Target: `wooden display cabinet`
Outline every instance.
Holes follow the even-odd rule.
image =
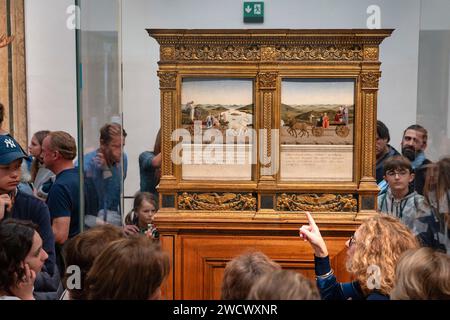
[[[314,276],[313,254],[309,244],[298,239],[298,228],[306,223],[305,210],[312,212],[328,245],[333,268],[339,280],[350,280],[345,268],[345,242],[364,219],[376,213],[377,186],[375,176],[375,151],[377,96],[380,74],[379,45],[393,30],[287,30],[281,29],[245,30],[170,30],[149,29],[148,33],[160,44],[159,76],[161,97],[162,175],[158,189],[160,209],[156,219],[163,247],[171,254],[172,271],[163,288],[165,297],[171,299],[219,299],[223,268],[230,259],[247,250],[261,250],[285,268],[296,270],[310,277]]]

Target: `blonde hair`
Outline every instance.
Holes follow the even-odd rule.
[[[429,248],[421,248],[416,250],[410,250],[405,253],[400,260],[397,266],[396,273],[396,281],[394,289],[392,291],[391,298],[397,300],[429,300],[441,299],[450,300],[450,257],[443,253],[435,251]]]
[[[241,300],[246,299],[251,288],[255,281],[259,279],[263,275],[281,269],[281,267],[261,252],[247,252],[235,258],[228,263],[224,271],[221,293],[221,300]]]
[[[320,295],[316,284],[301,274],[290,270],[276,270],[278,271],[268,273],[262,276],[252,287],[248,296],[248,300],[320,300]]]
[[[380,271],[380,287],[376,289],[382,294],[389,295],[394,285],[395,273],[395,269],[398,261],[403,253],[409,249],[418,248],[419,244],[416,238],[410,230],[399,220],[388,215],[380,214],[363,222],[357,231],[358,235],[357,239],[353,245],[354,249],[353,255],[347,260],[347,269],[355,278],[359,283],[363,291],[367,293],[371,291],[368,287],[372,275],[369,271],[371,266],[379,267]]]

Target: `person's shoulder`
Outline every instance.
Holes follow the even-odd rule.
[[[372,292],[367,296],[366,300],[390,300],[389,296],[384,295],[378,292]]]
[[[397,151],[393,146],[389,145],[390,149],[389,155],[390,154],[392,156],[396,156],[401,155],[400,152]]]
[[[150,151],[143,151],[139,156],[139,162],[141,165],[142,167],[142,164],[149,161],[155,157],[155,156],[154,152]]]
[[[15,203],[20,203],[20,202],[24,203],[28,203],[36,207],[41,206],[45,206],[44,202],[34,196],[19,190],[17,193],[15,201]]]
[[[154,156],[154,152],[150,151],[143,151],[141,154],[140,152],[139,159],[145,158],[152,157]]]
[[[43,210],[48,210],[46,203],[32,195],[19,191],[16,196],[14,207],[17,208],[18,212],[23,212],[30,217],[37,215],[41,216]]]
[[[62,186],[68,184],[75,183],[79,183],[79,176],[78,167],[74,168],[73,168],[65,170],[58,175],[57,176],[55,181],[52,187],[53,189],[53,186]]]
[[[99,150],[94,150],[92,151],[85,154],[84,154],[83,158],[84,157],[83,163],[87,164],[88,163],[92,162],[97,155],[98,151]]]

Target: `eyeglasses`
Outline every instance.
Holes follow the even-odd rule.
[[[392,177],[393,177],[398,174],[401,178],[402,177],[406,176],[409,172],[408,170],[391,170],[387,172],[386,171],[386,175]]]
[[[356,243],[356,240],[354,234],[349,238],[348,242],[349,241],[348,247],[350,248],[352,245]]]

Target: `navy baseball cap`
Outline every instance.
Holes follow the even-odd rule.
[[[26,158],[28,157],[20,145],[13,137],[9,135],[0,135],[0,165],[7,165],[16,160]]]

